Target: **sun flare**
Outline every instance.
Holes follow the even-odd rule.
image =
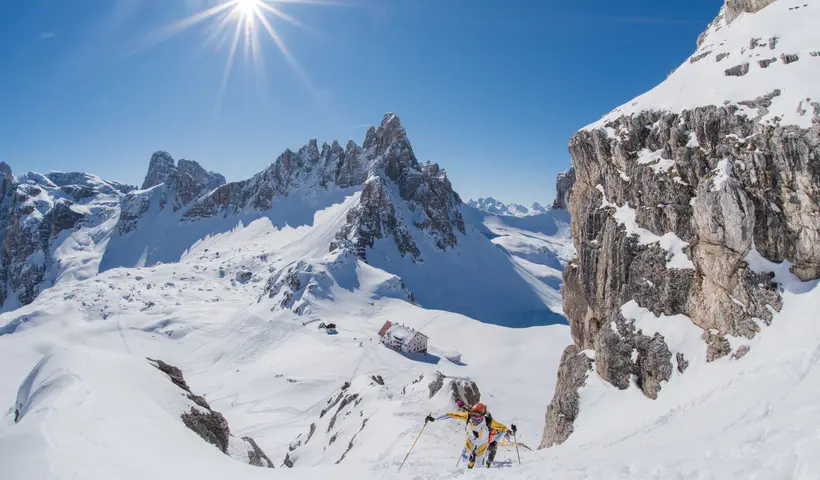
[[[236,8],[238,13],[244,16],[254,15],[259,6],[259,3],[261,3],[261,0],[237,0]]]
[[[241,44],[246,58],[251,57],[256,68],[262,73],[264,66],[260,36],[267,36],[277,47],[294,72],[311,92],[316,94],[307,75],[288,48],[274,26],[274,21],[283,21],[301,28],[305,28],[297,19],[280,10],[280,4],[317,4],[328,5],[337,3],[321,0],[220,0],[216,5],[178,21],[165,28],[149,42],[149,46],[163,41],[178,33],[208,21],[210,31],[206,42],[221,47],[228,45],[228,56],[217,96],[217,107],[221,104],[233,67],[237,51]]]

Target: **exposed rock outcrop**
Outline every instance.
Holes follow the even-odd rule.
[[[146,187],[163,181],[179,194],[174,209],[186,207],[181,219],[186,221],[270,210],[276,201],[300,192],[334,188],[363,187],[359,205],[351,210],[331,247],[332,251],[347,247],[365,261],[366,251],[379,239],[392,238],[399,252],[417,262],[423,261],[419,247],[409,230],[414,227],[433,239],[438,249],[447,249],[457,245],[458,233],[465,234],[464,221],[458,209],[462,200],[453,190],[445,171],[434,163],[419,164],[398,116],[387,114],[379,126],[368,131],[362,148],[351,141],[343,149],[337,141],[320,147],[315,139],[296,152],[287,150],[268,168],[248,180],[221,185],[208,192],[217,182],[204,183],[200,181],[211,178],[186,163],[172,168],[172,159],[163,152],[156,154],[145,183]],[[121,224],[122,234],[130,232],[151,203],[143,195],[125,202]],[[200,175],[178,175],[174,172],[196,170]]]
[[[553,209],[560,209],[564,210],[568,209],[569,201],[571,192],[576,180],[575,167],[571,167],[569,170],[558,174],[556,182],[556,198],[553,204]]]
[[[357,439],[362,431],[371,424],[370,420],[392,399],[393,395],[385,385],[383,377],[361,376],[343,384],[339,390],[329,397],[317,421],[311,424],[307,432],[299,435],[291,442],[282,464],[289,467],[320,464],[341,463],[354,453],[359,444]]]
[[[218,448],[222,452],[238,460],[254,466],[274,468],[273,463],[252,438],[248,437],[237,438],[231,434],[229,424],[222,414],[211,409],[204,397],[199,396],[192,393],[179,368],[159,360],[147,359],[158,369],[167,375],[174,384],[181,389],[193,404],[188,411],[181,413],[181,421],[204,440]]]
[[[458,399],[468,405],[473,405],[479,402],[481,398],[481,394],[477,384],[473,381],[469,379],[456,377],[449,377],[437,371],[435,378],[428,384],[429,392],[429,397],[431,398],[438,394],[444,386],[448,383],[450,389],[452,402],[455,403]]]
[[[334,276],[344,271],[354,271],[357,267],[357,259],[353,252],[347,251],[342,251],[322,261],[299,261],[278,270],[271,275],[259,301],[265,298],[274,300],[272,310],[290,310],[298,315],[309,313],[312,305],[316,300],[333,298],[332,288],[336,281]],[[405,284],[399,276],[393,276],[383,280],[376,290],[381,296],[405,299],[413,303],[413,294],[405,288]]]
[[[760,10],[773,3],[776,0],[726,0],[725,11],[725,16],[727,24],[731,24],[737,17],[743,13],[755,13]]]
[[[182,159],[176,164],[171,156],[166,152],[161,151],[153,154],[149,165],[149,169],[142,186],[143,191],[161,184],[165,184],[168,190],[169,196],[167,200],[172,202],[175,211],[190,204],[205,194],[225,184],[226,180],[221,174],[207,171],[196,162]]]
[[[183,196],[191,195],[197,192],[212,190],[227,183],[223,175],[207,171],[196,162],[182,159],[176,165],[174,160],[168,152],[158,151],[152,155],[147,173],[142,186],[143,191],[163,183],[172,184],[176,187],[175,190],[180,191]]]
[[[595,374],[620,389],[629,388],[633,381],[648,398],[656,398],[674,371],[684,375],[691,359],[670,348],[662,334],[645,335],[621,311],[630,301],[657,316],[684,316],[702,330],[707,358],[695,360],[713,362],[733,353],[726,336],[754,338],[782,307],[782,298],[772,273],[755,271],[745,259],[758,254],[772,262],[790,261],[794,275],[805,281],[820,278],[820,187],[820,124],[815,122],[810,128],[761,121],[782,91],[776,90],[757,98],[719,106],[710,105],[676,112],[646,109],[607,120],[576,133],[568,145],[577,177],[569,202],[572,234],[578,257],[564,272],[563,302],[574,342],[559,368],[564,378],[577,369],[579,350],[594,350]],[[565,407],[579,383],[560,380],[548,412],[542,447],[566,441],[578,411]],[[754,13],[772,1],[728,1],[723,13],[732,21],[742,12]],[[741,348],[732,357],[741,358],[747,350]],[[745,67],[731,74],[744,75]],[[710,29],[723,22],[719,17]],[[756,39],[751,44],[766,46]]]
[[[176,212],[183,210],[185,216],[201,202],[206,194],[216,191],[225,184],[226,180],[221,174],[207,171],[196,162],[182,159],[177,164],[168,152],[160,151],[153,154],[149,164],[149,169],[144,181],[142,190],[130,192],[122,199],[118,229],[121,235],[126,235],[137,229],[144,215],[152,208],[158,212],[164,211],[170,206],[171,211]]]
[[[592,367],[592,360],[575,345],[570,345],[565,350],[563,354],[556,384],[554,399],[547,409],[546,418],[546,428],[539,448],[547,448],[564,442],[572,434],[574,427],[574,422],[579,412],[579,403],[580,397],[577,391],[585,384],[588,373]]]

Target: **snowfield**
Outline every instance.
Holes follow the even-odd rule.
[[[570,339],[565,324],[508,328],[454,313],[411,305],[399,277],[349,255],[327,254],[327,246],[359,194],[354,193],[315,211],[311,219],[296,225],[268,216],[217,228],[185,247],[190,238],[173,235],[147,250],[157,258],[178,257],[176,262],[115,267],[110,263],[92,278],[68,278],[45,290],[34,303],[0,316],[0,357],[9,367],[0,372],[0,398],[10,399],[0,432],[0,449],[10,461],[0,462],[0,478],[177,478],[181,476],[302,475],[311,478],[345,454],[344,464],[332,468],[360,472],[382,469],[391,475],[425,415],[455,408],[446,388],[431,400],[427,386],[437,374],[475,380],[498,417],[520,426],[524,443],[537,445],[542,425],[544,399],[550,396],[562,346]],[[531,291],[536,287],[560,309],[559,284],[547,284],[518,268],[516,255],[541,249],[545,264],[529,263],[550,270],[553,280],[560,279],[561,260],[571,256],[565,217],[529,220],[541,228],[504,227],[509,218],[474,216],[467,225],[475,238],[511,239],[526,246],[508,251],[487,242],[482,254],[496,262]],[[181,368],[194,392],[204,395],[213,408],[225,415],[235,436],[252,436],[277,465],[275,473],[249,467],[227,457],[186,428],[178,418],[186,399],[145,358],[158,358]],[[360,408],[369,421],[348,452],[348,445],[361,426],[361,419],[339,422],[334,448],[325,450],[331,435],[315,434],[318,451],[301,453],[293,470],[281,468],[290,445],[306,432],[345,381],[366,387],[375,374],[385,381]],[[381,346],[376,335],[386,319],[416,328],[430,337],[430,355],[403,355]],[[282,295],[269,296],[267,281],[272,272],[300,266],[307,286],[295,299],[305,305],[300,314],[279,307]],[[458,425],[439,424],[436,436],[448,447],[444,456],[455,459],[462,434]],[[105,250],[92,250],[111,259],[133,259],[120,237]],[[376,246],[370,262],[379,265],[379,251],[396,265],[389,248]],[[317,204],[293,204],[287,215],[299,215]],[[441,275],[459,273],[443,253]],[[474,258],[470,245],[449,253],[454,257]],[[338,335],[327,335],[318,323],[337,323]],[[453,277],[467,285],[462,291],[470,295],[474,279]],[[128,458],[154,459],[133,468]],[[427,267],[434,268],[436,251],[429,249]],[[463,360],[458,365],[445,358],[456,351]],[[104,452],[105,463],[91,460]],[[415,291],[422,300],[428,298],[423,289]]]
[[[565,445],[542,451],[521,450],[522,467],[511,447],[502,447],[498,458],[501,469],[466,473],[456,465],[463,433],[456,421],[428,425],[401,473],[396,470],[423,424],[423,416],[453,408],[447,395],[429,398],[425,382],[413,382],[436,374],[473,379],[498,420],[519,425],[521,443],[535,448],[540,441],[545,406],[551,396],[562,347],[569,342],[568,327],[560,325],[516,329],[482,323],[458,314],[421,308],[378,292],[390,275],[356,260],[340,274],[359,284],[353,289],[334,281],[324,298],[314,298],[309,319],[286,310],[271,311],[273,300],[263,295],[265,270],[252,259],[269,252],[278,235],[295,235],[290,229],[276,230],[265,220],[260,220],[197,243],[179,262],[146,268],[112,269],[86,281],[64,281],[45,291],[35,303],[0,317],[7,326],[0,337],[0,357],[6,367],[0,374],[0,395],[9,406],[0,428],[0,478],[25,479],[263,478],[313,478],[330,474],[342,478],[626,478],[819,478],[820,414],[816,393],[820,384],[820,329],[812,313],[820,303],[818,283],[802,284],[781,268],[777,278],[786,288],[785,307],[751,344],[751,351],[741,360],[724,359],[705,365],[701,332],[687,320],[657,317],[633,305],[623,310],[647,332],[660,332],[681,346],[691,363],[685,375],[675,375],[656,401],[646,399],[636,387],[624,393],[591,374],[581,394],[583,405],[575,433]],[[189,431],[179,420],[180,392],[144,359],[150,355],[181,367],[191,388],[227,417],[234,436],[252,435],[278,467],[272,471],[237,463]],[[292,469],[280,468],[292,442],[304,437],[323,410],[346,381],[365,399],[341,419],[332,445],[323,423]],[[424,332],[431,338],[429,356],[403,356],[378,344],[376,333],[385,320],[397,321]],[[235,271],[258,266],[250,282],[236,282]],[[337,323],[339,335],[328,335],[316,326],[318,320]],[[461,352],[462,365],[445,360],[444,352]],[[487,227],[501,233],[506,228],[490,219]],[[383,377],[383,387],[369,380],[375,375]],[[756,268],[773,267],[758,259]],[[15,408],[23,412],[14,424]]]

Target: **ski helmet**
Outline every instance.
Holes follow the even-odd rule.
[[[479,415],[485,415],[487,411],[486,406],[482,403],[477,403],[471,408],[470,413],[472,415],[478,416]]]

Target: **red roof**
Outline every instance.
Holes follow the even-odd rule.
[[[384,337],[388,330],[392,327],[392,323],[390,321],[386,321],[382,328],[379,330],[378,334],[380,337]]]

